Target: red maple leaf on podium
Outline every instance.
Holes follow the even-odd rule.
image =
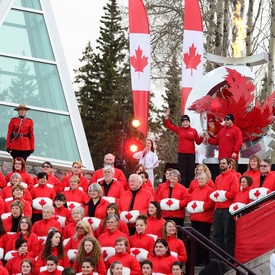
[[[140,250],[137,248],[133,250],[132,249],[132,254],[136,257],[139,253],[140,255]]]
[[[39,201],[39,203],[43,208],[46,204],[46,201],[43,199]]]
[[[184,53],[184,55],[183,60],[186,66],[186,69],[191,69],[191,76],[193,76],[193,69],[197,69],[197,67],[201,62],[201,54],[196,53],[197,49],[194,45],[194,43],[193,42],[190,48],[189,46],[189,53]]]
[[[169,207],[173,204],[173,201],[172,200],[168,200],[166,203]]]
[[[261,193],[258,191],[260,190],[256,190],[256,192],[254,194],[257,199],[259,197]]]
[[[195,201],[191,206],[194,211],[197,207],[197,205]]]
[[[127,213],[125,216],[125,217],[128,221],[131,220],[132,216],[133,217],[131,213]]]
[[[134,56],[134,55],[130,57],[130,61],[132,66],[134,67],[136,73],[137,72],[143,72],[144,68],[148,65],[148,57],[144,56],[143,54],[143,50],[140,49],[140,46],[138,46],[138,47],[135,51],[136,56]]]

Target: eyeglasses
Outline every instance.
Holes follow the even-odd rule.
[[[260,167],[268,167],[268,165],[260,165]]]
[[[42,168],[50,168],[50,166],[48,165],[43,165]]]

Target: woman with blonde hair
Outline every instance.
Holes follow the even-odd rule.
[[[194,180],[191,181],[188,191],[190,195],[194,190],[195,189],[199,187],[199,182],[198,184],[197,176],[201,173],[205,172],[208,178],[208,182],[207,183],[209,187],[214,188],[214,183],[211,178],[212,176],[210,171],[206,164],[198,164],[195,168],[194,172],[195,176],[194,175]]]
[[[252,155],[249,157],[248,168],[247,170],[243,175],[252,177],[253,183],[253,188],[259,187],[260,185],[260,174],[261,176],[260,167],[261,159],[259,156],[255,155]]]
[[[106,269],[102,256],[101,248],[99,243],[95,238],[91,236],[86,236],[88,237],[83,238],[79,245],[78,250],[75,261],[73,265],[73,268],[77,271],[75,272],[80,272],[82,264],[85,258],[91,258],[94,260],[95,264],[95,269],[94,271],[98,273],[100,275],[105,275],[106,273]]]

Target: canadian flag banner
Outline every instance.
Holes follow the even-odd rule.
[[[187,107],[186,105],[187,99],[192,89],[198,81],[202,78],[203,74],[203,32],[201,11],[199,5],[198,0],[185,0],[184,11],[184,20],[183,43],[182,73],[182,114],[184,114]]]
[[[130,63],[131,71],[132,89],[134,108],[134,118],[140,120],[140,125],[138,130],[146,136],[148,131],[148,122],[149,102],[150,80],[150,36],[148,18],[146,10],[142,0],[128,0],[129,12],[129,29],[130,51]]]

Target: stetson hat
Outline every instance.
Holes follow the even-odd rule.
[[[17,111],[20,109],[30,110],[31,109],[24,104],[25,103],[21,103],[18,105],[19,106],[13,109]]]

